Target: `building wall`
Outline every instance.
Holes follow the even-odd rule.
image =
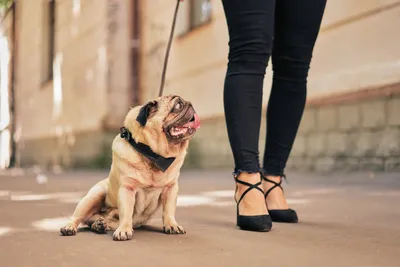
[[[131,59],[130,55],[132,46],[134,43],[131,37],[132,27],[132,12],[129,11],[132,9],[132,0],[115,0],[113,1],[107,1],[108,5],[107,46],[108,56],[108,72],[107,95],[108,104],[107,105],[108,111],[105,119],[106,129],[119,129],[127,112],[130,108],[135,97],[131,82]]]
[[[42,52],[43,13],[46,0],[42,0],[40,4],[34,1],[22,0],[19,7],[18,58],[18,73],[17,102],[21,104],[17,105],[18,120],[22,127],[20,137],[26,140],[54,135],[57,127],[69,127],[74,130],[98,129],[106,110],[106,89],[105,85],[106,71],[106,48],[105,44],[106,36],[106,1],[83,1],[78,15],[74,16],[73,11],[73,1],[66,0],[62,1],[57,1],[56,8],[57,17],[56,22],[55,74],[53,80],[45,83],[41,82],[42,62],[41,56]],[[61,86],[60,112],[57,112],[57,102],[54,98],[54,94],[56,94]],[[97,16],[89,16],[87,15],[97,10]],[[88,105],[88,99],[92,99],[92,104]],[[60,59],[60,64],[57,64],[58,59]],[[60,70],[60,75],[56,74]]]
[[[13,119],[11,111],[12,82],[12,73],[13,51],[13,13],[11,9],[7,10],[1,10],[2,22],[0,32],[0,77],[0,168],[7,168],[11,163],[11,142],[12,122]]]
[[[16,97],[16,105],[19,164],[26,166],[34,164],[47,165],[84,165],[84,162],[96,160],[101,154],[104,146],[110,148],[109,140],[116,132],[107,133],[103,128],[114,128],[122,123],[123,117],[130,105],[129,90],[129,31],[128,16],[129,12],[128,1],[84,0],[56,0],[54,76],[52,80],[42,83],[43,60],[42,53],[44,48],[43,35],[45,24],[44,20],[47,0],[19,0],[18,5],[18,51]]]
[[[355,0],[328,1],[319,37],[316,44],[309,79],[309,98],[345,91],[351,91],[373,86],[398,82],[400,76],[399,51],[400,36],[392,33],[396,32],[399,24],[400,1],[391,1],[369,0],[361,2]],[[221,1],[217,0],[212,0],[213,14],[212,23],[197,29],[181,38],[177,38],[173,44],[168,68],[166,93],[176,93],[189,98],[195,103],[202,118],[223,114],[222,95],[222,90],[226,68],[228,48],[228,40],[227,29]],[[143,19],[143,45],[144,69],[142,89],[146,99],[150,98],[155,95],[158,87],[163,57],[174,9],[174,2],[153,0],[143,1],[144,14]],[[270,65],[267,71],[264,94],[264,105],[268,99],[271,82],[271,70]],[[214,101],[215,105],[209,106],[210,99]],[[185,3],[181,3],[182,10]]]
[[[312,170],[328,170],[343,166],[353,166],[349,169],[390,169],[399,168],[399,125],[393,122],[394,112],[398,111],[400,105],[398,98],[400,79],[400,36],[396,34],[400,20],[400,1],[355,0],[328,1],[319,37],[314,52],[308,84],[308,104],[299,134],[289,164],[292,168]],[[202,127],[193,141],[186,166],[199,167],[232,167],[232,160],[223,117],[223,106],[222,97],[224,77],[227,63],[228,41],[227,29],[221,1],[212,0],[213,13],[212,22],[176,39],[173,44],[168,68],[166,94],[171,93],[178,94],[192,101],[202,120]],[[143,70],[142,85],[143,99],[150,99],[156,95],[158,88],[162,62],[173,13],[174,5],[170,1],[148,0],[143,2]],[[265,108],[269,95],[269,89],[271,85],[271,69],[269,65],[265,81],[263,101]],[[265,132],[265,119],[264,117],[260,139],[260,150],[263,154]],[[323,101],[340,95],[347,96],[332,104]],[[348,127],[342,125],[354,115],[354,124]],[[357,143],[360,147],[349,146],[359,139],[363,140]],[[393,85],[388,94],[386,85]],[[372,95],[368,93],[370,88],[374,88]],[[311,129],[305,131],[305,126]]]
[[[156,97],[159,88],[163,61],[176,1],[154,0],[139,0],[141,43],[131,39],[132,0],[57,0],[55,64],[54,69],[56,74],[52,81],[42,83],[43,16],[45,0],[18,0],[18,34],[16,101],[18,156],[18,164],[25,165],[109,166],[111,142],[134,98],[131,82],[130,49],[140,43],[140,101],[144,102]],[[364,0],[361,5],[358,0],[337,0],[328,2],[319,38],[316,45],[309,78],[308,104],[289,164],[291,168],[309,170],[328,170],[340,167],[344,169],[396,169],[399,165],[399,124],[396,115],[399,111],[400,57],[400,36],[396,34],[400,19],[400,0]],[[232,160],[223,115],[222,92],[228,52],[228,36],[221,0],[212,0],[212,21],[177,38],[173,42],[168,68],[165,94],[172,93],[181,95],[193,103],[202,120],[202,127],[191,144],[186,167],[232,167]],[[269,94],[272,73],[269,65],[265,81],[263,101],[265,108]],[[177,30],[182,29],[186,0],[181,6]],[[265,118],[263,118],[259,150],[263,152],[265,133]]]
[[[330,171],[334,170],[345,171],[400,171],[400,85],[383,87],[385,95],[376,90],[368,90],[363,92],[363,96],[332,98],[331,103],[315,103],[309,104],[305,111],[299,131],[287,165],[289,170],[308,171]],[[201,128],[191,143],[185,167],[194,168],[227,168],[232,167],[233,160],[228,140],[223,117],[217,116],[203,123]],[[264,150],[264,139],[266,134],[265,115],[262,119],[259,147],[261,154],[261,160]]]

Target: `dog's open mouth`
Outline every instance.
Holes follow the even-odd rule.
[[[189,133],[189,135],[193,134],[199,127],[200,129],[200,121],[199,116],[195,113],[192,118],[189,122],[183,125],[179,126],[175,126],[170,129],[170,135],[174,137],[185,135],[188,133]]]

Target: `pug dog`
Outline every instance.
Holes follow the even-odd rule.
[[[78,204],[68,224],[60,229],[61,235],[66,236],[76,235],[79,224],[87,224],[94,232],[103,233],[114,230],[113,239],[119,241],[132,239],[133,230],[145,224],[161,206],[162,210],[163,231],[168,234],[186,234],[184,228],[178,224],[175,217],[177,198],[179,189],[178,180],[181,168],[184,162],[190,140],[195,134],[200,125],[200,120],[191,103],[178,96],[170,95],[158,98],[142,106],[137,106],[129,111],[120,130],[120,134],[115,137],[112,144],[112,162],[108,178],[100,181],[92,187]]]

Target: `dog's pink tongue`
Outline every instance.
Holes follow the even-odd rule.
[[[199,117],[195,112],[194,117],[194,121],[192,121],[184,125],[183,127],[188,127],[197,129],[200,128],[200,119]]]

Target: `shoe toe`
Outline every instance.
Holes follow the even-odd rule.
[[[238,226],[243,230],[251,231],[266,232],[270,231],[272,227],[272,221],[270,216],[268,215],[248,216],[243,216],[239,215],[237,219],[237,226]]]
[[[291,209],[288,209],[284,210],[269,210],[269,213],[271,217],[271,220],[275,222],[292,223],[297,223],[298,221],[298,217],[296,211]]]

